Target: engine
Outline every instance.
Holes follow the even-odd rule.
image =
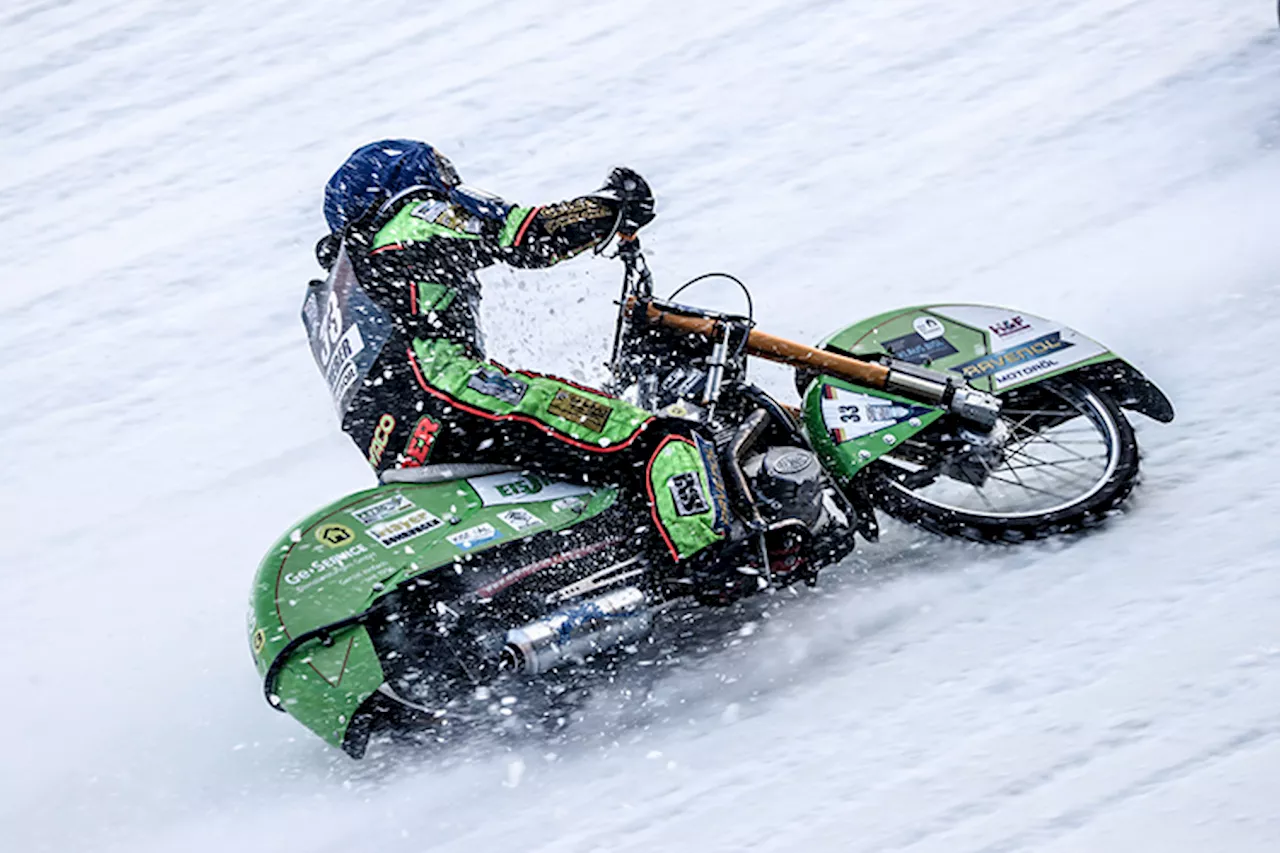
[[[823,491],[825,485],[822,468],[815,454],[803,448],[791,446],[775,446],[762,453],[755,453],[745,459],[742,466],[765,522],[772,523],[785,519],[797,519],[813,530],[818,528],[824,512]]]

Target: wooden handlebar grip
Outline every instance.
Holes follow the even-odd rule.
[[[803,368],[809,368],[874,388],[883,388],[890,371],[887,367],[825,351],[752,329],[747,340],[747,352],[762,358]],[[691,317],[665,312],[650,304],[647,308],[647,317],[651,322],[693,334],[710,337],[716,333],[717,322],[711,319]]]
[[[889,374],[889,367],[821,350],[762,332],[752,330],[749,334],[747,347],[749,352],[763,358],[799,367],[815,369],[820,372],[846,379],[862,385],[877,388],[884,388]]]

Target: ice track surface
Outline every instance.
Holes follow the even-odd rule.
[[[0,766],[0,836],[11,851],[843,851],[1116,853],[1280,850],[1280,446],[1275,439],[1280,250],[1280,50],[1271,3],[1231,0],[1073,0],[1067,3],[584,2],[173,3],[9,0],[0,11],[0,520],[0,610],[7,638]],[[670,287],[705,269],[731,269],[752,284],[766,329],[810,341],[843,322],[900,304],[952,300],[1004,303],[1061,319],[1115,346],[1166,388],[1180,411],[1172,427],[1139,422],[1147,475],[1127,514],[1085,538],[1005,551],[940,541],[897,527],[826,578],[821,591],[737,615],[735,643],[649,681],[646,696],[604,692],[567,736],[548,742],[475,741],[438,756],[354,764],[263,704],[243,632],[246,591],[260,553],[284,527],[326,500],[371,483],[359,455],[339,433],[297,321],[326,176],[359,143],[395,134],[428,138],[450,153],[469,182],[533,203],[590,190],[618,162],[638,167],[658,188],[660,216],[645,238],[657,276]],[[611,322],[618,265],[583,257],[546,273],[488,275],[486,317],[495,357],[597,380]],[[787,388],[781,371],[761,371],[770,388]]]

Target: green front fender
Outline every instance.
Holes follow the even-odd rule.
[[[1167,397],[1136,368],[1098,342],[1065,325],[1035,315],[994,306],[956,304],[915,306],[882,313],[836,332],[819,343],[824,349],[868,360],[884,356],[958,374],[975,387],[998,394],[1061,375],[1078,374],[1109,390],[1121,405],[1165,423],[1172,420],[1175,412]],[[806,428],[816,448],[836,473],[849,477],[943,415],[940,409],[921,406],[903,398],[828,378],[802,374]]]
[[[917,306],[886,312],[838,331],[822,341],[819,346],[863,358],[885,354],[904,361],[958,373],[976,387],[997,393],[1096,365],[1118,362],[1117,370],[1104,371],[1123,385],[1122,404],[1164,423],[1173,419],[1173,407],[1163,393],[1131,364],[1100,343],[1063,324],[1025,312],[995,306],[971,304]]]

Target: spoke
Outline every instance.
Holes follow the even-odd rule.
[[[1060,421],[1050,426],[1033,428],[1025,426],[1026,422],[1031,418],[1026,418],[1015,423],[1007,421],[1012,429],[1019,430],[1023,432],[1042,433],[1047,429],[1054,430],[1064,433],[1075,432],[1091,433],[1097,431],[1090,421],[1088,425],[1072,423],[1083,415],[1079,415]]]
[[[1001,409],[1001,414],[1013,414],[1040,415],[1058,417],[1058,416],[1069,415],[1072,409],[1068,408],[1067,409],[1053,410],[1019,409]]]
[[[1019,486],[1026,489],[1027,487],[1018,474],[1017,469],[1010,465],[1006,462],[1002,467],[1010,472],[1017,481]],[[985,460],[981,460],[988,473],[988,477],[994,477],[994,471],[986,464]]]
[[[985,460],[979,457],[979,461],[987,471],[989,479],[1013,485],[1016,485],[1026,491],[1036,493],[1045,494],[1063,501],[1069,500],[1068,498],[1040,489],[1027,485],[1013,469],[1006,465],[1004,466],[1014,477],[1016,482],[1007,480],[997,476]]]
[[[1014,485],[1028,492],[1047,495],[1061,501],[1067,501],[1069,498],[1032,486],[1027,485],[1013,469],[1006,465],[1001,466],[1012,474],[1016,481],[1012,481],[996,476],[996,471],[991,468],[983,458],[979,457],[978,460],[987,472],[989,480]],[[979,493],[987,503],[988,507],[992,507],[992,503],[981,489],[975,486]]]
[[[1039,440],[1058,447],[1067,453],[1083,459],[1083,455],[1068,447],[1043,434],[1038,435]]]
[[[1089,461],[1104,460],[1108,458],[1105,454],[1101,456],[1088,457],[1084,460],[1071,460],[1067,462],[1045,461],[1040,461],[1028,464],[1017,465],[1013,465],[1006,462],[1003,468],[1010,470],[1022,470],[1045,467],[1062,467],[1069,465],[1076,464],[1081,461]]]
[[[1092,475],[1069,472],[1072,476],[1070,478],[1062,476],[1055,471],[1060,467],[1060,464],[1038,458],[1030,454],[1023,451],[1015,451],[1014,455],[1027,459],[1043,468],[1046,475],[1054,477],[1065,485],[1071,485],[1076,480],[1087,477],[1091,479]]]
[[[1062,439],[1054,438],[1052,443],[1060,445],[1073,445],[1092,444],[1096,445],[1102,443],[1099,439],[1095,438],[1091,439]],[[1041,434],[1034,434],[1026,439],[1027,442],[1041,437]]]
[[[980,487],[970,484],[978,495],[990,510],[994,512],[999,512]]]
[[[1016,436],[1014,441],[1005,445],[1004,449],[1008,452],[1013,453],[1017,453],[1040,438],[1040,433],[1036,432],[1030,432],[1027,436],[1019,438]]]
[[[1036,431],[1024,425],[1034,417],[1034,414],[1029,414],[1020,420],[1015,424],[1011,424],[1011,429],[1016,430],[1021,429],[1028,432],[1034,432]]]
[[[1063,400],[1063,407],[1054,410],[1042,409],[1007,409],[1002,411],[1006,413],[1017,414],[1028,414],[1069,420],[1088,413],[1088,407],[1084,407],[1073,400]]]
[[[1034,440],[1040,440],[1058,446],[1065,452],[1074,455],[1081,456],[1070,448],[1066,446],[1066,442],[1072,441],[1072,439],[1067,439],[1060,441],[1050,437],[1045,433],[1037,431],[1026,430],[1026,428],[1021,428],[1025,431],[1030,433],[1027,438],[1021,440],[1012,447],[1006,448],[1014,452],[1016,452],[1029,444]],[[1096,429],[1088,431],[1092,434],[1096,433]],[[1102,438],[1097,438],[1094,442],[1100,442]]]
[[[1079,480],[1093,480],[1093,474],[1085,473],[1068,469],[1062,471],[1061,466],[1053,464],[1051,461],[1038,459],[1025,453],[1018,454],[1033,462],[1033,467],[1039,467],[1039,473],[1055,480],[1061,484],[1071,488],[1078,488]]]
[[[930,474],[937,476],[942,461],[957,459],[969,466],[976,460],[986,472],[982,486],[965,482],[970,478],[960,471],[935,483],[922,484],[922,491],[939,495],[923,499],[939,506],[965,511],[1003,515],[1048,513],[1053,507],[1069,505],[1098,489],[1119,449],[1114,444],[1110,419],[1091,396],[1049,386],[1045,398],[1027,399],[1028,408],[1011,407],[1001,410],[1001,421],[1008,430],[999,463],[985,455],[980,438],[970,449],[962,442],[929,443],[928,437],[901,442],[900,449],[911,447],[912,453],[934,461],[932,469],[897,478],[899,487],[908,488],[903,481],[919,480]],[[971,486],[978,495],[978,504],[963,491],[963,485]]]
[[[1090,423],[1089,425],[1073,426],[1065,426],[1062,424],[1046,429],[1032,429],[1025,427],[1021,428],[1023,432],[1033,432],[1036,434],[1044,434],[1048,432],[1052,432],[1058,435],[1093,435],[1098,433],[1098,429]]]
[[[1041,489],[1021,484],[992,475],[991,479],[1011,485],[1019,485],[1028,491],[1036,492],[1040,494],[1046,495],[1060,501],[1068,501],[1070,498]]]
[[[1035,448],[1035,453],[1052,452],[1054,447],[1057,447],[1061,454],[1067,455],[1050,460],[1035,456],[1030,447],[1035,443],[1028,441],[1016,447],[1007,446],[1004,448],[1007,453],[1024,455],[1033,461],[1042,462],[1056,462],[1064,464],[1072,462],[1085,461],[1097,458],[1096,455],[1086,455],[1068,448],[1058,446],[1050,442],[1044,442],[1039,446]],[[1105,448],[1098,448],[1095,442],[1095,449],[1105,450]],[[1109,452],[1103,454],[1103,456],[1110,456]]]

